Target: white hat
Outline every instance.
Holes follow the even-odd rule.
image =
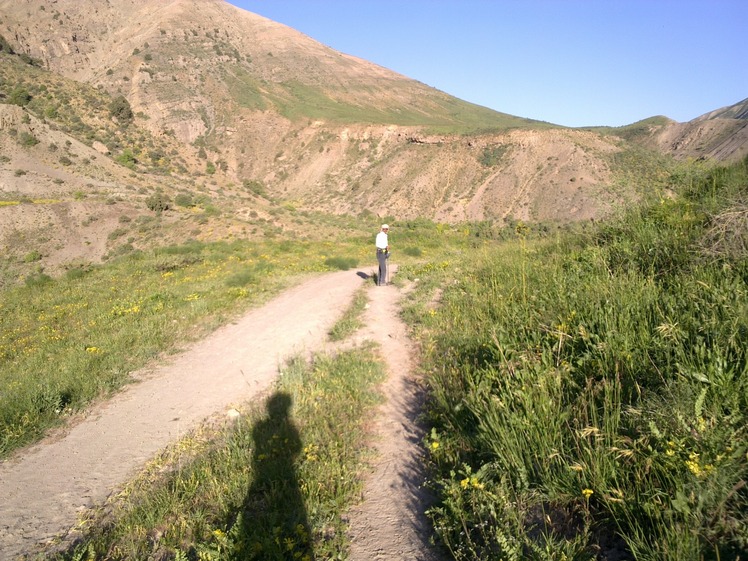
[[[389,226],[386,224],[382,224],[381,229],[389,229]]]

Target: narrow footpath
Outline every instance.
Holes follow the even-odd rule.
[[[434,499],[423,486],[424,479],[421,443],[425,433],[418,421],[424,395],[423,387],[414,373],[414,351],[405,324],[400,318],[400,300],[403,295],[394,285],[380,287],[373,286],[368,290],[369,304],[364,320],[365,327],[356,334],[358,340],[371,340],[379,344],[387,367],[388,375],[382,389],[386,400],[381,407],[375,420],[374,432],[377,455],[364,487],[363,501],[350,512],[351,561],[436,561],[441,559],[434,547],[430,545],[431,526],[423,513]]]

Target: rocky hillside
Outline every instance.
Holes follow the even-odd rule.
[[[746,152],[745,110],[725,110],[684,125],[660,118],[613,130],[572,130],[497,112],[458,99],[369,62],[334,51],[292,29],[216,0],[0,0],[0,243],[13,261],[63,266],[74,259],[91,260],[181,238],[226,239],[237,236],[305,235],[308,211],[403,220],[422,216],[447,221],[477,220],[576,221],[599,217],[652,189],[652,181],[663,181],[661,154],[728,159]]]
[[[719,161],[736,161],[748,155],[748,98],[733,105],[712,111],[686,123],[679,123],[663,117],[652,118],[618,129],[615,133],[631,141],[672,156],[680,160],[691,159],[709,159]]]

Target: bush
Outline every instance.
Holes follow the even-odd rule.
[[[163,193],[159,192],[149,196],[146,200],[146,205],[148,209],[157,212],[162,212],[170,209],[171,200],[168,196]]]
[[[18,142],[23,146],[29,147],[37,145],[40,141],[36,137],[29,133],[25,132],[21,132],[18,137]]]
[[[27,253],[24,257],[23,262],[28,263],[39,261],[42,259],[42,254],[37,250],[32,250],[31,252]]]
[[[179,193],[181,194],[176,195],[174,202],[179,206],[186,207],[191,207],[196,206],[192,196],[184,193]]]
[[[243,183],[244,188],[257,196],[266,197],[266,192],[264,186],[262,182],[258,180],[244,180]]]
[[[25,278],[25,282],[26,286],[31,287],[36,287],[45,285],[51,283],[53,279],[48,275],[41,272],[37,272],[30,275]]]
[[[10,94],[8,97],[8,103],[16,105],[23,107],[27,105],[31,101],[32,97],[26,88],[21,86],[17,86]]]
[[[133,113],[130,104],[124,96],[120,95],[111,102],[109,106],[110,115],[116,119],[122,124],[127,124],[133,120]]]
[[[116,158],[116,161],[126,167],[133,169],[138,162],[138,161],[133,152],[128,148],[123,151],[123,153]]]

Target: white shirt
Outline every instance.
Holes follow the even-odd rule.
[[[387,249],[388,245],[388,236],[386,232],[380,231],[376,237],[376,249]]]

